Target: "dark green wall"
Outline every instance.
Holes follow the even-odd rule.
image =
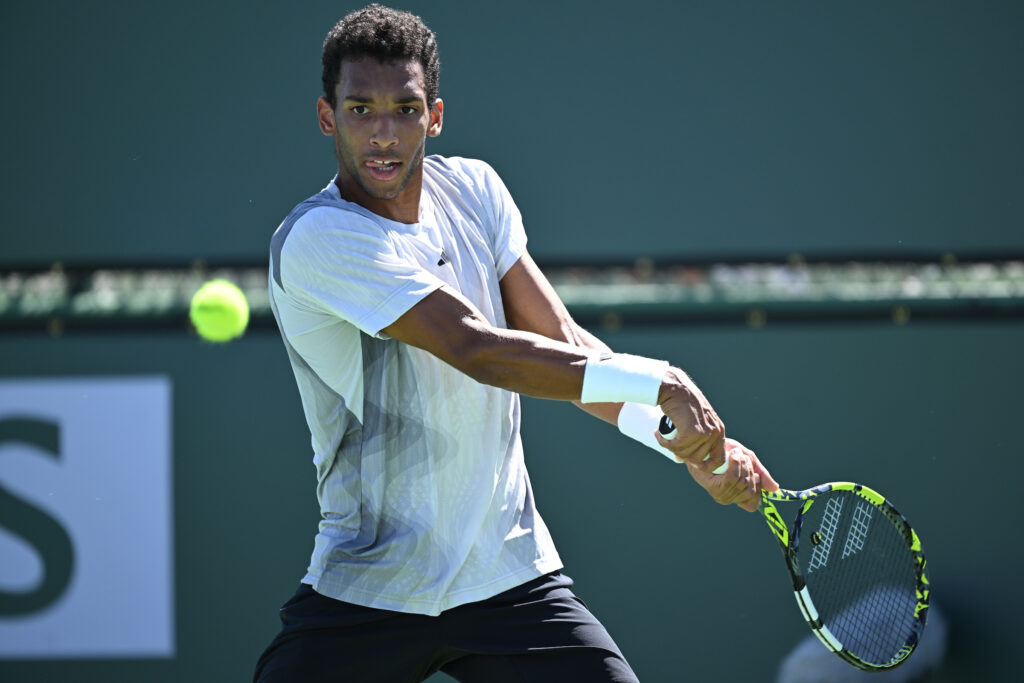
[[[440,37],[447,125],[432,151],[485,158],[503,174],[527,217],[535,257],[545,259],[637,256],[859,251],[891,253],[1024,249],[1023,127],[1024,5],[1018,2],[846,2],[832,3],[698,2],[416,2],[404,5],[424,15]],[[323,2],[78,2],[6,3],[0,11],[0,71],[5,175],[0,192],[5,217],[0,263],[96,260],[263,259],[270,232],[293,204],[324,186],[334,170],[330,145],[316,129],[313,105],[319,91],[319,47],[329,26],[356,3]]]
[[[1016,425],[1024,407],[1019,391],[1024,325],[1010,324],[809,327],[642,329],[603,335],[614,348],[673,359],[691,371],[716,405],[732,434],[754,447],[784,485],[799,488],[834,479],[861,481],[889,495],[918,528],[926,551],[936,601],[952,624],[946,681],[1012,679],[1010,659],[999,655],[1013,646],[1014,615],[1024,604],[1014,587],[1024,558],[1017,542],[1021,513],[1006,485],[1019,453]],[[245,680],[259,652],[276,630],[276,609],[290,594],[305,568],[317,519],[309,442],[290,371],[277,335],[256,333],[224,347],[210,347],[183,335],[0,338],[0,377],[167,374],[173,379],[177,656],[174,660],[130,661],[0,662],[0,679],[21,682],[73,680],[83,683]],[[792,598],[779,552],[757,516],[713,504],[682,471],[565,404],[527,399],[523,407],[526,451],[537,499],[580,594],[611,629],[643,681],[714,680],[764,680],[806,631]],[[735,657],[732,638],[744,643],[745,657]],[[652,591],[648,603],[635,600],[640,587]]]

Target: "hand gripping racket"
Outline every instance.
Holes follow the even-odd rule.
[[[930,591],[920,539],[908,522],[886,498],[864,485],[847,482],[830,482],[802,491],[782,489],[772,492],[762,491],[760,511],[783,551],[800,611],[814,634],[831,651],[850,664],[865,671],[882,671],[903,663],[919,643],[926,622]],[[787,526],[774,503],[795,502],[799,506],[791,526]],[[670,440],[675,430],[670,420],[663,418],[658,430]]]

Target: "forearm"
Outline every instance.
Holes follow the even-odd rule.
[[[602,341],[575,323],[557,294],[528,254],[524,254],[521,258],[506,274],[501,281],[502,294],[506,321],[510,328],[532,332],[579,348],[590,354],[611,351]],[[614,424],[617,418],[621,403],[582,403],[574,399],[575,404],[583,410],[601,419]]]
[[[484,320],[472,316],[463,320],[466,334],[453,336],[450,344],[429,350],[442,360],[481,383],[537,398],[572,401],[580,398],[588,353],[586,349],[528,331],[503,329],[491,326]],[[466,343],[459,343],[460,336]]]
[[[584,351],[588,355],[605,352],[611,352],[611,348],[594,335],[577,324],[564,312],[562,317],[554,323],[542,329],[545,337],[564,342]],[[578,400],[572,402],[582,410],[593,416],[612,424],[616,424],[619,413],[622,403],[589,403],[585,404]]]
[[[577,407],[591,415],[614,425],[616,424],[622,403],[590,403],[584,404],[579,401],[573,401]],[[585,329],[572,322],[575,345],[585,348],[591,351],[604,352],[612,351],[605,343]]]
[[[381,332],[396,340],[424,350],[479,382],[535,397],[568,401],[580,399],[588,354],[587,349],[528,330],[508,329],[492,325],[475,306],[458,293],[443,286],[427,296]]]

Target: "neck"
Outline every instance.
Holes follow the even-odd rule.
[[[355,180],[345,181],[345,174],[340,172],[335,182],[343,199],[359,205],[380,216],[396,222],[410,224],[419,223],[419,213],[422,188],[422,164],[414,172],[404,187],[394,197],[379,197],[368,194]]]

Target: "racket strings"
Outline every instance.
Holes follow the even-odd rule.
[[[878,665],[889,664],[908,643],[915,641],[918,625],[915,617],[916,597],[916,575],[913,557],[905,540],[905,525],[897,524],[897,517],[863,499],[851,491],[834,491],[819,497],[804,515],[801,526],[798,553],[801,571],[821,621],[846,650],[864,661]]]

